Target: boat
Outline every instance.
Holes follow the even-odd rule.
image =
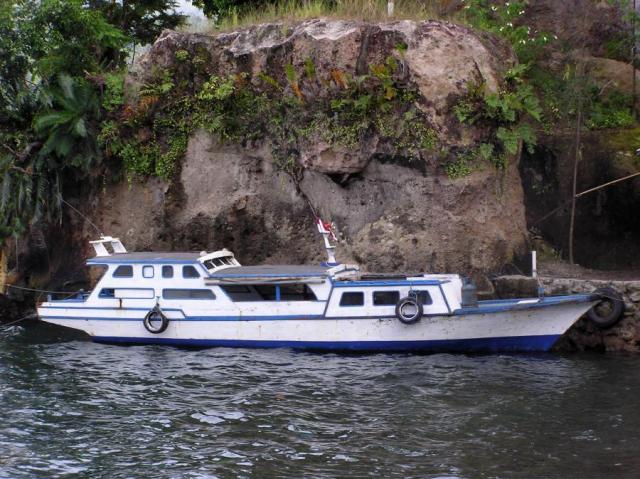
[[[242,266],[230,250],[194,253],[127,252],[120,239],[106,236],[91,242],[97,255],[86,262],[89,267],[101,269],[103,273],[93,289],[65,299],[49,298],[37,307],[40,320],[86,332],[96,343],[157,344],[204,347],[288,348],[325,351],[395,351],[456,352],[548,351],[569,327],[608,295],[603,293],[479,301],[472,286],[457,274],[386,275],[362,273],[357,266],[336,262],[331,226],[318,219],[317,226],[324,240],[328,261],[319,265],[270,265]]]

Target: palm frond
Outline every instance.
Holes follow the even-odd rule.
[[[74,118],[74,113],[67,111],[59,111],[45,114],[38,116],[34,121],[34,127],[37,133],[46,133],[49,129],[58,128],[66,124]]]
[[[83,118],[79,118],[75,120],[73,129],[76,134],[81,137],[85,138],[87,135],[87,130],[85,122]]]
[[[63,73],[58,75],[58,83],[65,98],[70,99],[74,99],[75,95],[74,96],[74,91],[75,83],[72,77]]]

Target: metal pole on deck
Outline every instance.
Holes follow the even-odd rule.
[[[531,253],[532,277],[536,279],[538,275],[537,270],[537,252],[534,250],[532,250]]]

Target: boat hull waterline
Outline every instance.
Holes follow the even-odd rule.
[[[111,309],[72,307],[44,307],[41,311],[41,318],[47,322],[84,331],[96,342],[120,344],[162,344],[179,346],[210,347],[286,348],[334,351],[419,351],[430,352],[453,351],[476,352],[525,351],[549,351],[560,336],[581,316],[596,303],[590,295],[575,296],[532,300],[530,304],[520,304],[513,302],[489,302],[476,308],[461,309],[450,315],[425,316],[417,324],[404,324],[394,317],[366,318],[332,318],[313,316],[255,316],[251,317],[201,316],[185,316],[181,310],[166,310],[165,313],[170,320],[167,329],[160,334],[152,334],[143,327],[143,319],[148,309]]]

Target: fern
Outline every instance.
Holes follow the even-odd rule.
[[[305,62],[305,74],[308,79],[312,79],[315,78],[316,74],[316,69],[312,59],[311,58],[307,58]]]

